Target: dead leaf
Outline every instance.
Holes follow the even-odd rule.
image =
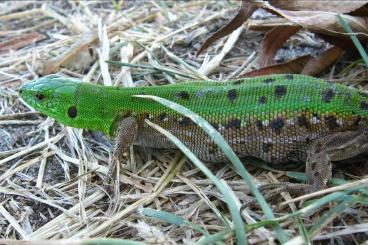
[[[352,12],[348,13],[351,15],[356,16],[368,16],[368,4],[365,5],[361,7],[362,8],[357,9]]]
[[[317,34],[317,36],[327,42],[344,50],[349,51],[349,53],[355,54],[359,54],[358,50],[357,50],[350,37],[348,36],[339,37],[331,36],[324,34]]]
[[[299,11],[301,10],[306,11],[306,10],[311,11],[323,11],[341,13],[349,13],[354,11],[364,6],[368,1],[358,0],[343,1],[329,0],[316,1],[296,0],[269,0],[270,4],[280,9],[286,10]]]
[[[277,14],[297,24],[298,24],[312,32],[326,34],[334,36],[346,36],[345,31],[339,23],[336,12],[316,11],[289,11],[280,9],[272,6],[266,2],[257,2],[258,6]],[[368,18],[364,17],[360,17],[343,14],[341,15],[350,26],[352,28],[353,32],[358,33],[359,36],[368,35]]]
[[[42,40],[47,39],[47,36],[39,33],[37,32],[31,32],[33,33],[23,34],[25,35],[18,36],[10,40],[5,41],[0,43],[0,52],[2,52],[12,50],[17,50],[31,44]]]
[[[333,64],[334,64],[336,60],[340,57],[343,52],[343,50],[336,46],[330,48],[323,52],[315,58],[312,59],[306,64],[301,73],[303,74],[310,75],[314,76],[319,74],[329,67]]]
[[[279,64],[266,67],[246,73],[240,77],[249,77],[266,75],[273,74],[297,74],[301,72],[306,64],[312,59],[312,55],[305,55],[289,61]]]
[[[253,13],[257,8],[252,2],[253,1],[243,0],[242,4],[234,18],[224,26],[207,38],[198,51],[197,54],[198,55],[204,51],[207,47],[215,41],[227,35],[235,30],[243,24]]]
[[[43,59],[38,60],[36,64],[35,64],[37,72],[42,75],[46,75],[54,73],[58,71],[61,67],[69,64],[75,60],[78,60],[81,56],[80,52],[88,52],[90,47],[96,40],[96,35],[93,33],[87,33],[82,35],[80,39],[61,54],[56,57],[46,60],[41,60]]]
[[[273,28],[278,27],[284,26],[285,27],[293,26],[296,27],[296,26],[300,27],[300,25],[298,25],[284,18],[280,17],[272,17],[274,18],[264,19],[258,19],[260,20],[254,19],[248,19],[246,26],[247,30],[258,31],[264,32],[269,31]]]
[[[279,26],[281,27],[276,27],[272,29],[268,32],[265,35],[261,44],[260,52],[259,57],[259,61],[260,67],[265,67],[274,64],[274,58],[277,52],[283,45],[289,37],[295,34],[300,28],[301,27],[295,26]]]

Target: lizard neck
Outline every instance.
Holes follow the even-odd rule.
[[[87,83],[82,83],[78,88],[75,95],[75,105],[78,112],[78,116],[71,120],[68,124],[69,126],[86,129],[102,131],[107,135],[112,135],[111,127],[116,121],[128,114],[132,112],[132,99],[131,97],[137,89],[133,88],[125,88],[109,87],[89,84]]]

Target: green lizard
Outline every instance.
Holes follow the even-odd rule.
[[[195,124],[189,119],[160,104],[132,95],[155,95],[178,103],[199,114],[215,127],[224,137],[239,157],[255,157],[271,163],[281,163],[290,161],[306,162],[307,184],[286,184],[286,189],[299,192],[311,192],[324,188],[331,175],[331,161],[348,159],[368,151],[368,134],[366,130],[368,119],[368,96],[355,89],[303,75],[274,75],[221,82],[198,81],[173,84],[154,87],[125,88],[100,86],[81,82],[76,79],[50,75],[23,85],[20,89],[20,94],[24,101],[37,110],[68,126],[93,130],[99,130],[114,138],[113,154],[118,157],[132,144],[157,148],[174,148],[174,144],[144,123],[145,118],[170,131],[191,149],[202,160],[212,162],[226,161],[225,156],[209,137]]]

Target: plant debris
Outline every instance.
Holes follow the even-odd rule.
[[[27,240],[30,244],[68,238],[60,242],[71,244],[89,242],[89,238],[116,238],[155,244],[192,244],[208,234],[224,235],[222,240],[228,245],[236,240],[229,230],[231,217],[223,196],[211,181],[178,151],[132,148],[120,168],[114,193],[103,185],[110,156],[110,139],[98,133],[69,128],[33,111],[21,102],[17,91],[21,84],[44,75],[57,72],[87,82],[118,86],[155,86],[182,81],[204,79],[214,81],[259,74],[292,72],[318,75],[323,78],[367,90],[367,69],[358,58],[343,53],[344,48],[333,46],[344,37],[342,29],[328,13],[342,13],[354,30],[361,32],[361,41],[367,36],[365,1],[352,1],[348,4],[311,4],[307,1],[273,1],[266,5],[266,1],[244,1],[237,15],[233,11],[241,4],[236,1],[4,1],[0,3],[0,170],[0,244],[18,240]],[[329,220],[317,227],[313,226],[325,215],[323,207],[306,218],[282,220],[281,225],[291,238],[302,240],[298,224],[302,221],[305,229],[313,228],[313,239],[329,243],[338,242],[357,244],[367,240],[367,207],[360,202],[356,202],[343,212],[337,212],[331,215]],[[212,173],[219,178],[240,205],[248,202],[250,191],[242,179],[229,164],[206,164]],[[245,165],[259,183],[272,183],[291,180],[281,168],[303,171],[303,166],[267,166],[254,160],[244,159]],[[269,226],[252,227],[247,236],[249,244],[277,243],[276,234]],[[362,173],[366,173],[367,166],[364,162],[336,167],[335,176],[341,179],[357,180]],[[278,217],[284,217],[297,207],[292,204],[277,206],[282,202],[292,199],[288,194],[283,194],[271,205]],[[265,217],[259,208],[241,210],[246,224],[254,224]],[[200,47],[210,32],[215,33],[204,45]],[[230,27],[220,29],[230,20]],[[145,215],[144,209],[149,210],[151,215]],[[233,14],[239,19],[231,21]]]

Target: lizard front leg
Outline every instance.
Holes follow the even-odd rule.
[[[331,161],[338,161],[352,158],[368,151],[368,131],[362,131],[354,131],[340,132],[329,135],[319,139],[312,143],[307,150],[306,171],[306,184],[297,184],[285,182],[276,184],[267,184],[260,187],[262,191],[269,189],[277,189],[278,193],[281,191],[288,191],[297,194],[303,194],[321,190],[325,188],[329,179],[330,179],[332,174],[331,165]]]
[[[127,151],[129,147],[136,139],[138,131],[138,124],[135,118],[131,117],[127,117],[122,119],[118,123],[115,131],[115,135],[113,143],[112,154],[113,158],[110,162],[108,168],[107,179],[111,177],[113,174],[115,167],[118,162],[122,161],[123,157],[123,153]]]

